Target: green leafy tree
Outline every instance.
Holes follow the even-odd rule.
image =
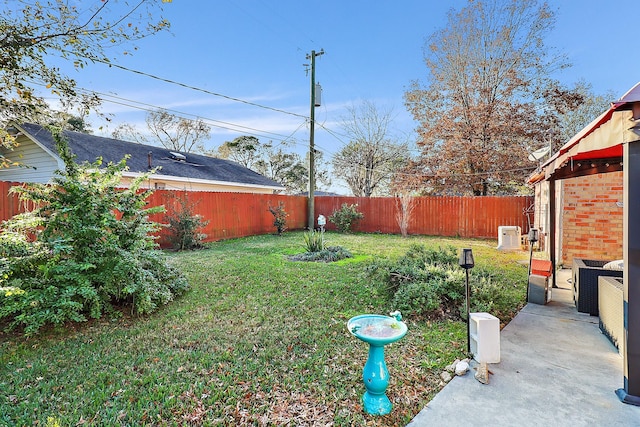
[[[575,108],[577,99],[574,92],[562,88],[552,75],[569,64],[564,57],[545,44],[545,38],[555,25],[555,16],[548,4],[533,0],[485,0],[471,1],[459,11],[451,10],[446,26],[432,34],[425,44],[424,55],[429,74],[426,85],[415,82],[405,94],[406,105],[419,124],[418,132],[422,155],[411,171],[423,177],[423,187],[431,192],[480,195],[514,193],[533,168],[527,156],[533,145],[537,148],[550,138],[558,139],[557,109]]]
[[[289,144],[285,143],[278,144],[277,147],[271,143],[262,145],[258,153],[259,159],[255,162],[254,170],[259,173],[284,185],[288,194],[299,194],[308,190],[309,174],[309,157],[307,152],[304,161],[299,154],[292,151],[286,152],[282,147],[287,147],[291,148]],[[317,152],[315,157],[316,173],[316,183],[318,188],[331,186],[331,182],[326,165],[324,161],[322,152]]]
[[[321,191],[329,188],[332,184],[329,162],[324,158],[324,152],[316,150],[314,158],[315,162],[316,191]],[[304,164],[304,176],[300,178],[299,182],[300,184],[298,193],[302,191],[306,191],[308,188],[309,168],[310,157],[308,151],[305,155]]]
[[[602,94],[597,94],[593,92],[592,85],[583,80],[579,80],[571,91],[578,96],[574,108],[567,108],[559,111],[559,118],[558,123],[560,128],[558,141],[563,144],[569,140],[603,112],[609,108],[611,102],[617,98],[611,90]],[[561,147],[556,145],[553,149],[553,153]]]
[[[248,136],[244,135],[222,144],[218,149],[218,156],[221,158],[230,160],[250,169],[254,169],[256,163],[260,158],[260,149],[261,145],[259,139],[253,136]]]
[[[110,62],[113,52],[129,54],[136,48],[126,49],[127,44],[157,32],[168,27],[168,22],[160,17],[156,17],[161,9],[161,1],[145,1],[132,5],[125,1],[105,0],[98,2],[70,2],[62,0],[3,0],[4,5],[0,19],[0,128],[4,129],[8,121],[50,123],[55,115],[45,100],[45,96],[55,96],[65,110],[75,106],[83,112],[99,103],[97,94],[78,92],[74,79],[62,73],[55,61],[60,58],[73,64],[78,70],[94,62]],[[0,143],[5,148],[11,148],[16,141],[3,130],[0,134]],[[15,161],[8,158],[0,157],[0,168]]]
[[[44,324],[61,324],[68,321],[82,321],[89,317],[98,318],[106,311],[112,311],[114,306],[127,305],[136,314],[148,313],[167,303],[188,288],[185,278],[165,261],[150,233],[157,229],[157,224],[148,221],[148,214],[159,212],[159,208],[146,209],[146,198],[149,193],[139,190],[146,176],[134,180],[129,188],[120,190],[122,174],[126,167],[126,158],[117,164],[102,165],[100,158],[92,164],[76,164],[59,130],[51,129],[66,169],[51,185],[33,184],[14,188],[23,202],[29,202],[37,208],[3,223],[0,235],[0,320],[7,319],[10,327],[23,326],[27,335],[34,334]],[[34,236],[36,241],[29,241],[28,236]]]
[[[218,149],[218,156],[222,158],[232,160],[269,178],[280,183],[286,187],[286,192],[290,194],[297,194],[307,190],[309,177],[308,156],[303,160],[298,153],[291,151],[292,143],[284,141],[276,145],[271,142],[264,144],[260,142],[258,138],[251,136],[242,136],[223,144]],[[327,187],[331,185],[331,180],[321,152],[316,152],[316,182]]]
[[[308,169],[303,163],[297,153],[291,152],[285,152],[281,146],[275,147],[271,144],[266,144],[262,146],[259,154],[260,158],[255,163],[254,170],[262,175],[279,182],[286,187],[288,193],[298,193],[305,190],[308,179]]]

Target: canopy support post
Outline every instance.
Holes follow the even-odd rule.
[[[634,405],[640,406],[640,223],[637,219],[640,214],[640,140],[624,144],[624,158],[623,237],[623,253],[624,259],[623,292],[624,332],[623,336],[624,348],[623,360],[624,368],[624,388],[615,391],[622,402]]]
[[[556,235],[557,231],[556,222],[556,186],[555,180],[551,179],[549,182],[549,221],[550,243],[549,253],[552,266],[552,288],[557,288],[556,275],[556,241],[557,243]]]

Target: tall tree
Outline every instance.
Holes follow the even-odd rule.
[[[330,172],[330,167],[329,163],[325,157],[325,153],[316,149],[314,158],[315,162],[315,175],[316,183],[315,187],[316,191],[328,190],[332,184],[332,180]],[[304,161],[305,175],[303,180],[304,184],[301,191],[308,191],[308,186],[309,172],[310,156],[309,151],[305,153]]]
[[[372,101],[364,101],[358,106],[352,106],[348,108],[348,115],[342,119],[342,128],[350,138],[350,142],[339,151],[332,159],[334,175],[344,180],[355,197],[369,197],[375,194],[388,194],[388,186],[393,175],[408,160],[408,145],[404,143],[397,143],[392,141],[389,127],[392,120],[392,110],[380,110]]]
[[[309,162],[308,154],[303,161],[300,155],[292,150],[293,143],[284,141],[276,145],[271,142],[262,144],[257,137],[244,135],[224,143],[217,149],[217,154],[220,158],[229,159],[280,183],[286,187],[286,192],[290,194],[297,194],[308,190]],[[316,182],[328,187],[332,184],[321,152],[316,152]]]
[[[559,137],[562,143],[566,142],[570,139],[606,110],[609,108],[611,102],[616,99],[615,95],[611,90],[601,94],[594,93],[592,89],[592,85],[583,80],[579,80],[576,84],[572,91],[580,98],[575,108],[559,112]],[[561,147],[554,147],[555,151]]]
[[[156,110],[158,111],[149,112],[146,116],[147,127],[154,137],[158,141],[167,149],[189,153],[194,152],[204,152],[204,148],[203,141],[209,138],[211,127],[205,123],[200,119],[193,120],[184,118],[171,114],[165,110]]]
[[[218,156],[221,158],[230,160],[240,164],[245,167],[252,169],[255,167],[255,163],[259,160],[261,144],[257,137],[244,135],[235,138],[231,141],[224,142],[218,149]]]
[[[259,151],[259,157],[254,166],[254,170],[259,173],[284,185],[286,188],[287,193],[294,194],[302,192],[306,190],[308,179],[308,169],[304,164],[298,154],[294,152],[285,152],[281,146],[275,147],[271,143],[263,145]]]
[[[206,153],[204,146],[204,141],[208,139],[210,135],[210,126],[200,119],[194,120],[174,115],[165,110],[161,109],[147,113],[145,120],[147,128],[151,135],[146,135],[142,133],[134,126],[128,123],[121,123],[112,133],[112,137],[142,144],[155,144],[159,143],[166,148],[170,150],[189,153],[194,152]]]
[[[544,93],[548,103],[541,115],[542,129],[544,133],[540,132],[537,136],[542,136],[542,141],[531,141],[531,151],[545,147],[549,147],[550,155],[558,150],[570,139],[608,108],[615,96],[612,91],[601,94],[593,93],[591,84],[580,79],[571,89],[563,89],[559,87],[551,88]]]
[[[56,57],[71,62],[78,70],[93,62],[109,62],[113,47],[121,54],[127,42],[136,40],[168,27],[168,22],[161,18],[155,18],[161,7],[161,1],[142,1],[133,6],[124,1],[106,0],[89,4],[60,0],[5,0],[0,20],[0,129],[4,129],[8,121],[36,121],[47,124],[50,120],[49,107],[38,87],[41,86],[58,98],[64,109],[75,105],[82,111],[95,106],[100,101],[95,94],[85,94],[78,91],[75,80],[64,74],[53,63]],[[0,146],[10,149],[16,141],[7,132],[0,131]],[[0,155],[0,167],[10,163],[9,159]]]
[[[419,162],[412,164],[412,171],[424,176],[424,190],[443,193],[483,195],[515,192],[529,172],[528,150],[549,138],[558,138],[557,120],[550,120],[557,112],[554,108],[559,105],[571,106],[572,92],[561,89],[552,76],[555,71],[568,66],[564,56],[556,54],[543,41],[555,22],[555,17],[548,5],[537,0],[469,0],[467,6],[458,11],[450,10],[446,27],[432,34],[425,43],[424,56],[430,75],[425,87],[415,81],[405,95],[406,106],[418,122],[418,142],[423,151]]]
[[[140,144],[148,144],[153,143],[149,139],[142,134],[134,125],[127,123],[122,123],[116,127],[112,133],[112,138],[133,142]]]

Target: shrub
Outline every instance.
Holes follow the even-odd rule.
[[[463,317],[464,311],[463,306],[465,301],[464,272],[450,269],[446,270],[436,267],[431,270],[428,281],[409,282],[398,288],[392,299],[392,307],[399,310],[408,315],[412,314],[421,316],[434,317]]]
[[[518,286],[511,282],[504,284],[502,278],[481,269],[471,271],[470,279],[471,293],[471,302],[473,311],[491,313],[502,320],[505,319],[511,319],[523,304],[525,300],[518,293],[510,292],[506,292],[506,287],[514,288]]]
[[[453,269],[458,265],[458,259],[455,248],[451,246],[436,249],[428,249],[422,245],[412,244],[404,256],[395,261],[385,260],[378,260],[366,267],[365,273],[380,284],[389,297],[393,296],[403,284],[415,282],[427,282],[434,277],[442,278],[446,277],[446,271]]]
[[[208,236],[200,231],[210,222],[204,220],[202,216],[194,213],[196,204],[189,199],[186,192],[179,196],[170,195],[170,198],[175,199],[172,203],[168,203],[169,207],[165,215],[165,219],[168,223],[169,237],[169,241],[174,249],[181,250],[190,250],[202,247],[202,242]]]
[[[360,220],[364,218],[364,214],[363,214],[357,210],[357,204],[353,204],[349,205],[344,203],[341,208],[333,212],[329,217],[329,221],[336,225],[337,230],[344,233],[347,233],[351,231],[353,226]]]
[[[404,256],[394,261],[384,260],[375,262],[369,265],[366,270],[367,275],[375,281],[389,297],[393,308],[398,309],[404,313],[430,317],[460,317],[464,299],[464,272],[458,265],[458,259],[456,249],[452,246],[436,249],[428,249],[421,245],[412,245]]]
[[[324,233],[312,230],[308,232],[305,232],[303,236],[304,236],[305,246],[307,252],[319,252],[325,249]]]
[[[406,192],[402,192],[395,197],[396,211],[395,217],[401,232],[402,237],[408,237],[408,232],[409,226],[415,205],[415,200],[410,194]]]
[[[18,232],[6,229],[7,222],[3,223],[4,232],[0,233],[0,258],[24,256],[29,255],[32,244],[27,240],[26,236]]]
[[[314,252],[306,252],[302,254],[294,255],[289,257],[289,260],[293,261],[328,262],[334,262],[343,259],[352,257],[352,254],[346,249],[340,246],[330,246],[320,251]]]
[[[31,202],[38,208],[4,223],[0,235],[0,304],[0,320],[7,320],[9,329],[22,326],[26,335],[34,335],[44,324],[61,324],[68,321],[83,321],[89,317],[98,318],[106,311],[112,311],[115,305],[129,305],[134,313],[149,313],[189,288],[185,278],[165,261],[149,233],[157,229],[157,225],[148,220],[148,214],[162,211],[156,208],[145,209],[147,193],[138,190],[146,175],[134,180],[128,189],[119,189],[122,173],[126,167],[126,159],[101,169],[101,159],[91,164],[77,165],[58,133],[52,132],[67,169],[49,186],[37,184],[14,188],[22,200]],[[35,241],[29,242],[26,236],[34,236]]]
[[[274,221],[273,225],[277,228],[278,235],[282,235],[282,233],[287,229],[286,223],[286,219],[288,214],[285,210],[285,206],[284,202],[280,201],[278,206],[269,206],[268,210],[274,217]]]

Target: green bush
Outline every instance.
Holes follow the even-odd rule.
[[[169,196],[170,199],[165,206],[169,206],[165,214],[165,219],[168,223],[169,237],[169,241],[174,249],[181,250],[190,250],[202,247],[202,242],[208,236],[200,231],[210,222],[205,220],[202,216],[194,213],[196,204],[189,199],[186,192],[180,196]]]
[[[9,329],[23,326],[25,335],[34,335],[43,325],[86,320],[87,316],[96,318],[120,305],[128,305],[135,314],[149,313],[187,289],[188,285],[184,277],[168,265],[157,250],[155,240],[149,233],[157,229],[157,225],[148,220],[148,215],[161,210],[145,208],[148,193],[138,190],[145,176],[133,181],[129,189],[119,189],[122,173],[126,167],[126,160],[101,168],[101,159],[92,164],[77,165],[58,133],[53,132],[66,168],[51,186],[35,184],[13,189],[23,201],[28,201],[38,208],[3,223],[0,235],[0,320],[7,321]],[[26,236],[36,236],[32,243]]]
[[[428,281],[421,281],[409,282],[398,288],[392,299],[392,307],[399,310],[408,315],[413,315],[432,317],[466,317],[463,306],[465,301],[464,272],[450,269],[446,270],[436,266],[427,275]]]
[[[360,220],[364,218],[364,214],[357,210],[357,204],[353,204],[349,205],[344,203],[341,208],[335,211],[329,216],[328,220],[334,224],[339,232],[347,233],[351,231],[353,226]]]
[[[0,233],[0,257],[4,258],[9,257],[27,256],[30,253],[32,245],[27,239],[25,235],[11,230],[6,229],[4,232]],[[2,224],[4,228],[6,223]]]
[[[330,246],[320,251],[312,252],[306,252],[302,254],[294,255],[289,257],[289,260],[294,261],[324,262],[333,262],[352,257],[352,254],[346,249],[340,246]]]
[[[396,260],[377,260],[366,267],[365,274],[376,283],[389,298],[390,308],[401,310],[403,314],[431,318],[451,318],[466,319],[465,282],[465,271],[458,264],[457,248],[451,246],[435,249],[428,249],[421,245],[412,245],[405,255]],[[470,270],[471,312],[489,312],[501,318],[506,318],[513,315],[513,307],[519,307],[518,293],[505,292],[505,286],[516,287],[505,278],[480,266]]]
[[[325,249],[324,233],[315,231],[314,229],[310,231],[303,234],[305,244],[305,248],[307,252],[319,252]]]
[[[382,287],[388,296],[392,297],[402,285],[415,282],[428,282],[434,278],[445,278],[447,270],[458,268],[457,248],[450,246],[436,249],[428,249],[422,245],[412,244],[404,256],[396,260],[378,260],[366,267],[366,274],[375,279]]]
[[[280,201],[278,206],[269,206],[268,210],[274,217],[274,221],[273,225],[277,228],[278,235],[282,235],[282,234],[287,228],[286,223],[286,219],[288,215],[286,211],[284,202]]]

